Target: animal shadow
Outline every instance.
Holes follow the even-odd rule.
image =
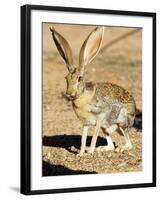
[[[79,135],[57,135],[53,136],[44,136],[43,139],[43,145],[46,146],[59,147],[67,149],[69,152],[72,146],[73,146],[78,149],[80,149],[81,141],[81,136]],[[97,141],[96,146],[102,146],[107,145],[107,141],[103,138],[102,137],[98,137]],[[86,145],[89,146],[90,146],[92,136],[88,136],[87,138]]]
[[[135,117],[133,127],[138,129],[141,130],[142,130],[142,112],[141,111],[137,113]]]
[[[53,165],[45,161],[43,161],[43,176],[54,176],[67,175],[71,175],[86,174],[93,174],[97,173],[93,171],[93,172],[86,171],[80,170],[73,170],[68,168],[61,165]]]

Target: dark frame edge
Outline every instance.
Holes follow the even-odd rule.
[[[20,22],[21,28],[21,34],[20,32],[21,38],[21,87],[20,92],[21,90],[21,129],[20,127],[21,137],[20,135],[21,140],[20,145],[21,149],[20,154],[21,161],[20,162],[20,192],[23,194],[31,194],[30,187],[30,154],[31,151],[30,146],[30,102],[30,51],[30,11],[29,6],[25,5],[26,6],[21,6],[21,14],[20,12],[21,18],[21,24]]]
[[[153,118],[152,122],[153,120],[153,131],[152,129],[153,135],[153,148],[152,152],[153,160],[153,164],[152,166],[153,170],[152,174],[153,174],[152,178],[154,186],[156,187],[156,168],[157,170],[156,163],[156,13],[153,13],[152,18],[153,21],[151,22],[153,23],[152,30],[153,35],[153,39],[152,43],[153,42],[152,46],[153,50],[152,49],[153,59],[153,64],[152,62],[153,68],[153,75],[152,77],[153,81],[152,79],[153,89],[153,98],[152,96],[153,102],[153,112],[152,114]]]
[[[129,189],[149,187],[156,187],[156,13],[146,12],[123,11],[115,10],[109,10],[95,9],[83,8],[61,7],[48,6],[38,5],[22,5],[21,8],[21,153],[20,158],[21,156],[21,176],[20,185],[21,183],[20,192],[23,194],[28,195],[45,194],[58,193],[79,192],[104,190],[121,189]],[[30,36],[31,38],[30,31],[30,20],[31,15],[30,14],[31,10],[49,10],[62,11],[71,12],[81,12],[96,13],[113,14],[120,15],[118,14],[137,16],[152,17],[153,21],[153,82],[153,125],[154,123],[153,130],[153,170],[152,183],[146,183],[125,185],[103,186],[72,188],[51,189],[39,190],[31,190],[31,168],[30,170],[31,162],[31,140],[30,123],[31,119],[30,112],[31,105],[30,94],[31,93],[30,66],[31,57],[30,52],[30,41],[31,43]]]
[[[134,184],[120,185],[106,186],[102,186],[86,187],[70,188],[53,189],[38,190],[34,190],[30,191],[31,192],[27,194],[32,195],[45,194],[62,193],[79,192],[86,192],[108,190],[126,189],[146,188],[151,187],[155,187],[154,183],[143,183],[139,184]]]
[[[138,16],[151,17],[156,13],[152,12],[148,12],[136,11],[120,10],[101,9],[91,8],[74,7],[67,7],[57,6],[37,5],[31,4],[27,4],[23,6],[27,6],[30,9],[34,10],[38,10],[59,11],[71,12],[94,13],[106,14],[123,15],[127,15]]]

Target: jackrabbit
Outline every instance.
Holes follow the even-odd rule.
[[[104,83],[99,83],[85,82],[84,80],[85,68],[93,59],[99,51],[101,45],[104,32],[104,27],[96,27],[89,35],[84,42],[81,48],[79,56],[79,65],[75,66],[73,63],[72,51],[69,44],[64,37],[57,32],[53,27],[49,27],[51,32],[56,46],[60,54],[65,62],[69,72],[66,78],[67,86],[66,95],[67,99],[72,101],[73,108],[77,116],[83,123],[83,133],[81,141],[81,147],[79,155],[83,155],[87,149],[86,146],[87,133],[90,126],[95,126],[95,131],[93,135],[90,148],[88,153],[93,154],[95,149],[97,139],[100,128],[101,128],[104,134],[107,141],[107,146],[99,147],[100,151],[102,149],[106,151],[116,149],[110,136],[114,131],[119,130],[124,137],[126,144],[120,149],[131,149],[132,145],[128,134],[129,128],[133,125],[136,111],[136,107],[134,99],[130,93],[121,87],[117,85],[108,82]]]

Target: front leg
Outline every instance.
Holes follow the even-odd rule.
[[[81,141],[81,146],[79,155],[82,156],[83,156],[84,152],[85,154],[86,147],[86,143],[88,130],[88,126],[84,126],[83,129],[83,131]]]
[[[133,148],[132,144],[130,140],[128,132],[129,130],[129,128],[127,128],[123,130],[124,129],[120,127],[120,130],[124,136],[125,140],[125,145],[121,147],[116,149],[116,152],[123,152],[125,150],[129,150]]]
[[[95,128],[95,132],[92,138],[91,145],[89,150],[89,154],[93,154],[95,149],[97,139],[98,135],[100,129],[101,121],[98,121]]]

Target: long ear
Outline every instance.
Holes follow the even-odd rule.
[[[74,70],[73,63],[73,59],[72,52],[71,48],[69,44],[63,36],[61,35],[56,31],[55,30],[53,27],[50,27],[50,30],[52,34],[53,39],[58,50],[60,54],[64,60],[66,64],[69,71],[72,72]]]
[[[90,63],[97,54],[99,51],[102,41],[103,37],[104,27],[96,27],[89,35],[87,38],[84,42],[81,48],[79,56],[79,64],[82,69],[85,68],[83,67]]]

